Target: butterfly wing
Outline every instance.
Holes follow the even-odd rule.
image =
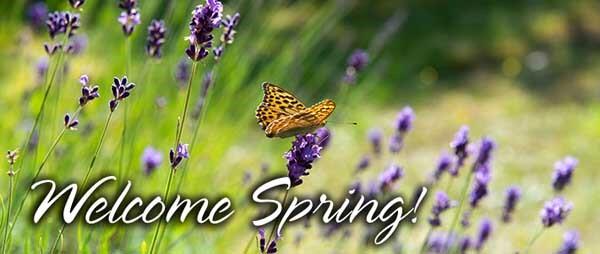
[[[296,114],[283,117],[275,120],[270,123],[265,130],[267,137],[279,137],[283,138],[293,136],[299,134],[303,134],[311,132],[325,125],[327,119],[335,109],[335,103],[331,100],[327,99],[312,106]]]
[[[265,82],[262,85],[264,95],[261,103],[256,110],[256,117],[260,126],[264,130],[274,121],[278,119],[296,114],[306,109],[306,106],[298,99],[295,96],[276,85]]]

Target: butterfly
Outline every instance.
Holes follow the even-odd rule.
[[[264,95],[261,103],[256,110],[256,117],[260,126],[265,132],[266,136],[270,138],[275,137],[284,138],[312,132],[325,125],[328,118],[333,112],[336,106],[332,100],[326,99],[308,108],[291,93],[274,84],[264,82],[262,85]]]

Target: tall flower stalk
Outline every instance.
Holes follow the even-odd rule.
[[[32,183],[35,182],[58,144],[61,140],[67,130],[75,130],[79,123],[77,119],[78,115],[86,104],[100,96],[98,92],[99,88],[98,86],[91,86],[89,83],[89,79],[86,74],[80,77],[80,83],[82,84],[81,95],[78,101],[78,106],[72,115],[67,113],[64,117],[64,122],[63,127],[52,143],[49,149],[43,158],[32,178]],[[14,217],[12,225],[10,229],[9,234],[17,221],[27,199],[31,192],[31,188],[28,188],[21,201]],[[8,240],[7,244],[9,245],[10,241]]]
[[[4,228],[4,234],[3,241],[1,249],[2,253],[6,253],[8,249],[7,242],[8,241],[10,212],[12,208],[14,188],[14,183],[13,179],[16,173],[14,166],[15,162],[18,157],[18,150],[9,151],[6,156],[8,161],[9,167],[7,174],[9,178],[8,195],[8,201],[6,218]]]
[[[124,101],[125,99],[129,97],[132,91],[135,87],[135,84],[129,83],[127,77],[119,78],[115,77],[111,89],[113,97],[109,103],[109,109],[110,111],[108,115],[103,128],[95,150],[92,156],[81,186],[82,189],[85,189],[90,176],[103,144],[109,126],[114,112],[117,108],[120,102]],[[55,253],[59,241],[62,237],[66,225],[67,224],[63,223],[55,240],[49,252],[50,253]]]

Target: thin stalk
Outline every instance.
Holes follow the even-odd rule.
[[[48,68],[45,77],[45,86],[46,88],[42,99],[42,103],[36,115],[32,128],[29,132],[27,138],[21,147],[20,151],[22,151],[21,156],[21,160],[18,161],[17,168],[21,168],[24,161],[24,156],[27,149],[26,149],[32,138],[35,131],[39,125],[45,108],[49,93],[54,83],[57,71],[62,68],[62,62],[64,54],[64,50],[59,50],[55,66],[50,73],[50,68]],[[63,47],[68,40],[68,35],[70,32],[70,27],[66,32],[62,42]],[[38,146],[34,146],[34,153],[37,153]],[[18,174],[15,178],[15,182],[19,181],[18,180]],[[52,55],[49,58],[49,63],[51,63]],[[49,72],[51,76],[48,76]],[[38,137],[41,135],[38,133]],[[12,232],[12,227],[10,231]],[[49,65],[51,68],[51,64]]]
[[[542,234],[544,231],[545,227],[541,227],[538,231],[532,238],[529,242],[523,253],[526,254],[528,254],[531,248],[536,241]]]
[[[280,221],[278,222],[273,224],[273,227],[269,235],[268,240],[265,244],[265,249],[264,254],[266,254],[270,245],[272,239],[275,232],[276,230],[277,232],[277,225],[278,225]],[[283,204],[283,208],[285,211],[285,206],[288,196],[289,193],[291,189],[287,189],[284,196],[282,203]]]
[[[189,102],[192,88],[193,80],[195,76],[197,67],[197,62],[193,62],[192,66],[192,70],[187,87],[187,92],[183,112],[181,116],[181,120],[178,124],[176,133],[176,137],[174,147],[176,149],[180,142],[183,131],[185,124],[186,117],[189,105]],[[155,246],[160,245],[160,238],[157,242],[158,235],[161,227],[162,219],[157,226],[154,233],[150,248],[150,254],[154,253]],[[165,191],[165,195],[164,197],[166,201],[168,199],[168,195],[171,187],[173,176],[176,170],[175,168],[171,168],[167,184]]]
[[[94,153],[88,168],[82,185],[82,189],[85,189],[88,180],[91,172],[95,164],[95,162],[103,144],[104,139],[106,135],[107,130],[111,120],[112,119],[113,111],[111,111],[108,116],[101,135]],[[59,241],[63,234],[65,227],[66,224],[63,222],[60,230],[58,235],[53,244],[49,252],[51,254],[55,252],[57,246]]]
[[[162,220],[160,220],[158,224],[154,233],[150,248],[150,254],[154,253],[155,244],[156,246],[157,244],[157,240],[160,229],[162,224]],[[165,200],[167,200],[171,185],[174,173],[175,170],[171,169],[173,170],[170,170],[168,181],[165,190],[165,196],[164,194]]]
[[[243,254],[247,254],[253,241],[255,240],[255,236],[252,236],[245,246]]]
[[[433,229],[434,228],[430,226],[424,239],[421,246],[419,253],[425,253],[425,248],[426,250],[427,243],[429,239]]]
[[[9,170],[9,180],[8,197],[8,201],[5,224],[4,227],[4,234],[5,236],[3,240],[2,249],[2,253],[6,253],[8,246],[6,245],[8,238],[8,234],[9,222],[10,214],[12,207],[13,198],[14,186],[14,175],[13,166],[11,163]]]
[[[64,135],[67,129],[65,125],[55,139],[51,145],[48,151],[45,155],[37,169],[32,179],[32,184],[35,183],[45,165],[50,157],[53,153],[56,147]],[[26,201],[28,197],[31,193],[31,188],[27,188],[24,197],[22,198],[18,208],[13,219],[13,221],[6,237],[11,234],[14,227],[20,215]],[[79,106],[76,110],[73,115],[73,119],[77,118],[83,107]],[[8,239],[7,242],[10,243],[10,239]],[[4,248],[8,249],[8,245]]]
[[[461,214],[465,199],[466,199],[468,188],[472,179],[474,174],[474,170],[470,170],[467,177],[466,176],[465,181],[463,184],[461,192],[461,197],[450,228],[448,232],[447,239],[451,239],[450,238],[458,222],[459,218]]]

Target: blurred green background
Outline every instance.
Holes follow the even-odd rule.
[[[523,248],[540,226],[538,215],[544,201],[554,196],[550,182],[553,162],[571,154],[580,161],[573,182],[562,195],[574,203],[574,210],[565,223],[547,231],[534,247],[532,253],[550,253],[559,248],[564,230],[579,229],[582,240],[580,253],[594,253],[600,249],[594,234],[600,224],[598,187],[600,155],[600,3],[594,1],[498,1],[474,3],[467,1],[255,1],[224,1],[225,13],[240,12],[241,20],[234,44],[227,48],[218,66],[211,58],[202,61],[194,83],[192,105],[197,102],[204,73],[214,70],[214,85],[210,91],[206,112],[187,169],[176,173],[176,185],[183,179],[180,193],[190,196],[231,197],[237,214],[225,225],[210,227],[190,223],[170,225],[161,246],[163,253],[240,253],[256,233],[249,222],[258,214],[258,207],[248,202],[253,187],[275,175],[286,174],[284,154],[292,140],[266,139],[254,120],[254,111],[261,99],[260,83],[268,80],[296,93],[307,105],[329,97],[339,102],[331,121],[343,122],[356,121],[358,126],[330,123],[332,142],[295,194],[309,195],[324,192],[342,195],[351,182],[373,180],[392,160],[404,166],[407,175],[399,183],[398,193],[407,193],[429,176],[441,151],[447,149],[455,131],[463,124],[471,126],[473,141],[485,135],[498,141],[490,194],[472,218],[491,217],[497,226],[484,253],[510,253]],[[77,33],[88,38],[82,54],[67,57],[66,71],[59,73],[42,123],[37,156],[26,155],[15,199],[19,202],[35,167],[62,126],[62,114],[74,111],[80,91],[79,76],[87,73],[94,84],[99,84],[101,98],[88,104],[80,117],[80,131],[67,133],[44,170],[43,176],[65,183],[82,179],[107,114],[112,77],[126,75],[137,85],[129,103],[126,169],[123,176],[133,182],[133,192],[146,196],[162,193],[168,174],[167,152],[172,143],[185,92],[174,78],[178,63],[183,58],[191,9],[201,1],[139,1],[142,23],[133,33],[131,68],[127,71],[125,40],[118,22],[117,1],[87,0],[81,12],[82,26]],[[42,45],[49,40],[45,27],[35,27],[27,14],[34,1],[2,1],[0,36],[0,114],[1,149],[18,148],[26,138],[44,92],[35,67],[45,56]],[[400,241],[409,253],[415,253],[425,236],[430,203],[425,205],[416,227],[396,235],[396,241],[379,248],[361,248],[364,228],[359,224],[353,226],[350,242],[339,233],[326,239],[318,222],[307,228],[299,224],[286,228],[278,249],[283,253],[389,253]],[[85,226],[79,229],[76,223],[67,227],[61,247],[65,252],[126,253],[139,252],[150,240],[153,226]],[[366,132],[373,127],[383,129],[388,140],[396,113],[407,104],[416,111],[415,126],[399,156],[386,155],[376,160],[367,172],[354,174],[359,157],[371,151]],[[61,226],[57,213],[51,213],[41,225],[31,224],[32,205],[29,201],[13,233],[13,250],[18,253],[47,251]],[[119,106],[92,177],[118,173],[124,105]],[[156,61],[145,55],[146,27],[153,18],[164,18],[168,29],[163,59]],[[342,81],[348,57],[357,48],[365,49],[371,57],[368,66],[358,74],[357,84],[344,88]],[[499,223],[505,188],[513,183],[522,187],[525,193],[511,224]],[[142,173],[141,154],[148,145],[164,152],[163,165],[149,177]],[[71,10],[67,1],[46,1],[49,10]],[[191,143],[194,120],[190,120],[182,139]],[[0,179],[2,198],[6,200],[8,177]],[[251,183],[243,183],[245,171],[251,174]],[[456,200],[459,192],[457,187],[450,194]],[[164,106],[157,105],[156,98],[162,98]],[[472,234],[477,228],[472,226],[467,232]],[[260,168],[268,164],[267,174]],[[451,211],[443,217],[450,221]]]

